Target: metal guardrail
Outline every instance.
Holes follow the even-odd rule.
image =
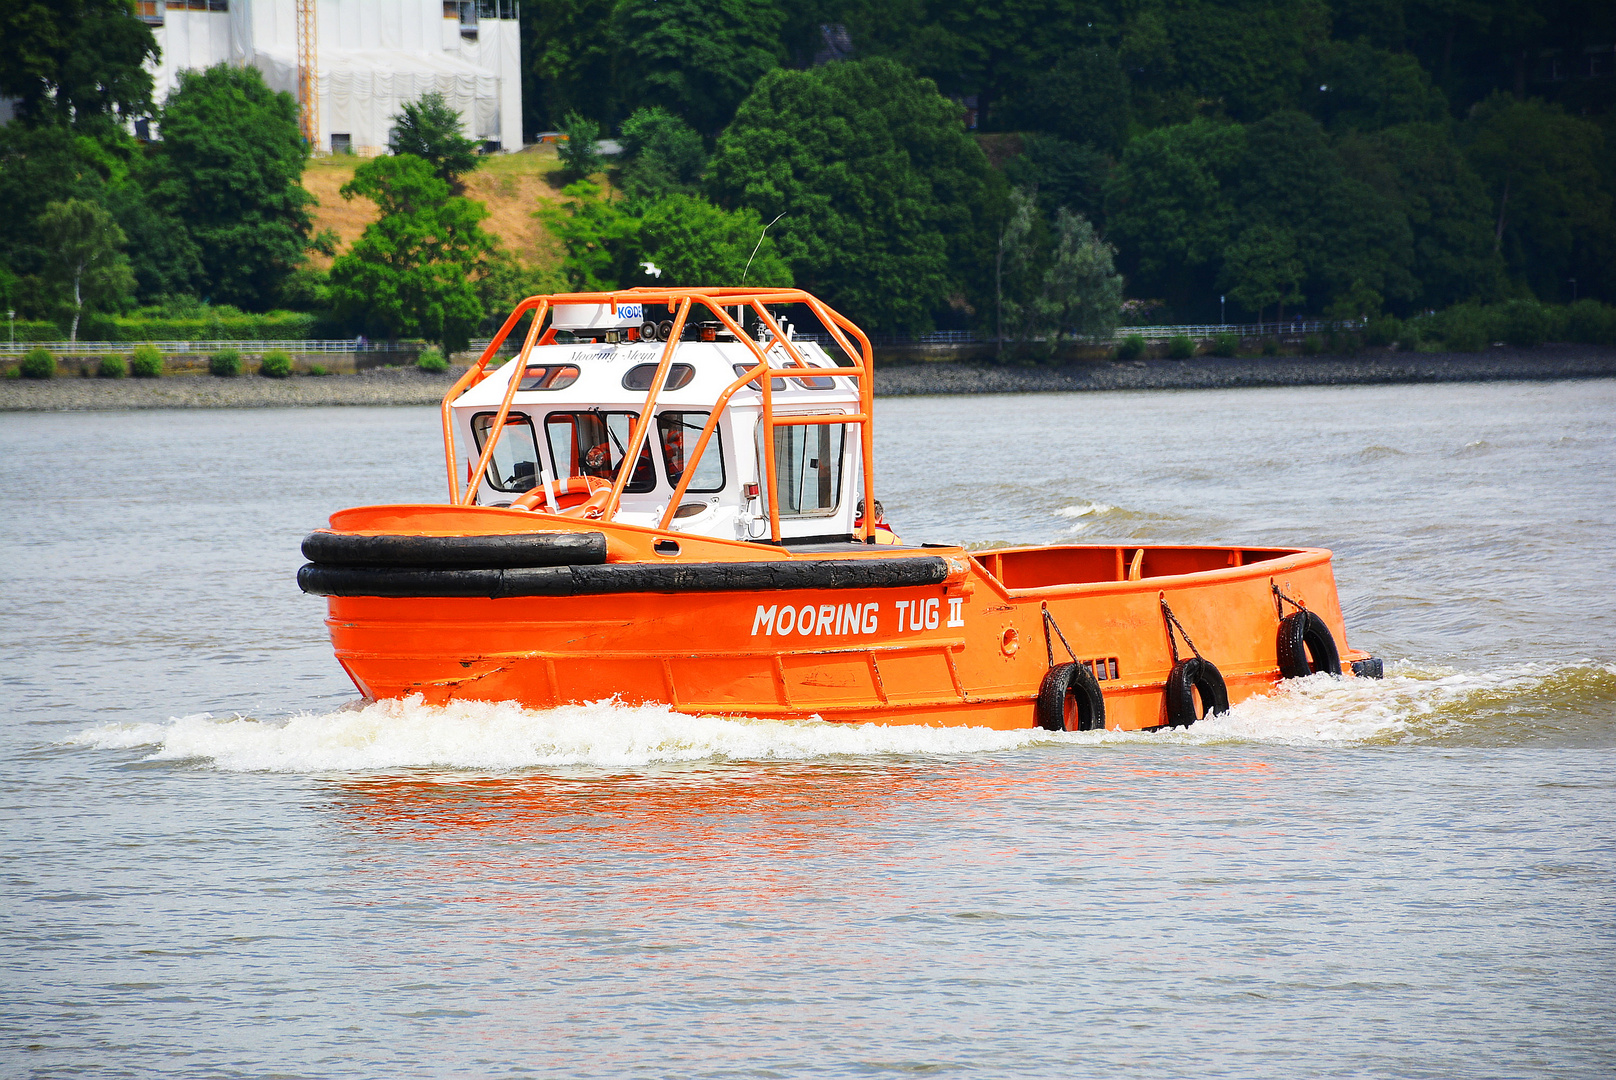
[[[1147,341],[1164,341],[1180,335],[1202,340],[1228,333],[1244,338],[1295,335],[1342,329],[1355,329],[1363,325],[1359,321],[1294,320],[1251,324],[1202,324],[1118,327],[1113,333],[1112,340],[1120,341],[1136,335]],[[869,335],[873,346],[980,344],[997,344],[999,339],[993,336],[970,331],[940,331],[913,335]],[[831,343],[828,334],[798,333],[797,338],[814,341],[822,345]],[[1007,344],[1017,339],[1005,338]]]
[[[165,354],[198,354],[230,349],[257,353],[276,348],[291,353],[357,353],[419,350],[425,346],[418,342],[392,343],[343,339],[305,340],[232,340],[180,341],[81,341],[75,344],[64,341],[0,343],[0,355],[18,355],[41,346],[54,354],[88,355],[132,353],[139,346],[149,344]],[[1362,321],[1295,320],[1252,324],[1210,324],[1118,327],[1112,338],[1119,341],[1137,335],[1148,341],[1164,341],[1180,335],[1205,340],[1227,332],[1243,338],[1295,335],[1361,327]],[[872,346],[997,344],[998,338],[970,331],[941,331],[912,335],[870,334]],[[829,335],[797,332],[793,337],[828,345],[832,340]],[[466,351],[480,354],[492,339],[471,340]],[[501,352],[514,354],[519,344],[508,341]]]
[[[126,354],[143,345],[152,345],[162,354],[192,354],[214,352],[228,349],[256,353],[277,349],[292,353],[352,353],[404,351],[422,348],[418,343],[357,342],[353,339],[313,340],[232,340],[163,341],[82,341],[71,343],[67,341],[45,342],[0,342],[0,355],[17,355],[41,347],[54,354],[79,355]]]

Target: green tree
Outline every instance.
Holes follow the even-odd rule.
[[[1279,109],[1297,108],[1311,72],[1313,55],[1329,38],[1329,9],[1322,0],[1246,0],[1237,4],[1213,0],[1181,0],[1172,4],[1146,2],[1132,8],[1124,22],[1119,41],[1122,62],[1131,75],[1133,114],[1147,125],[1172,124],[1210,113],[1251,122]]]
[[[311,240],[311,221],[306,207],[315,201],[299,183],[307,153],[297,125],[297,104],[290,94],[270,90],[256,68],[219,65],[205,70],[184,72],[161,112],[163,176],[156,198],[172,215],[184,221],[199,252],[210,298],[254,311],[270,308],[283,279],[300,263]]]
[[[565,136],[557,150],[565,172],[580,181],[601,170],[603,162],[597,148],[597,142],[600,136],[600,124],[576,112],[568,115],[561,128]]]
[[[600,187],[587,181],[577,181],[562,190],[568,198],[561,206],[549,206],[535,212],[561,240],[566,251],[562,271],[573,289],[581,291],[610,290],[636,283],[641,276],[640,219],[629,211],[621,201],[610,201],[600,198]]]
[[[634,197],[652,200],[676,191],[694,192],[699,184],[706,161],[706,153],[700,135],[680,118],[660,107],[647,107],[637,110],[624,121],[621,130],[624,157],[623,186]]]
[[[790,287],[793,283],[791,271],[779,254],[772,239],[763,233],[763,221],[748,207],[728,212],[690,194],[674,194],[652,205],[642,217],[639,238],[644,258],[660,271],[656,284],[679,286],[751,286]]]
[[[1007,160],[1003,166],[1004,175],[1010,184],[1036,190],[1039,205],[1052,221],[1060,208],[1064,205],[1099,225],[1104,223],[1104,190],[1112,165],[1106,155],[1090,146],[1047,135],[1029,134],[1022,138],[1023,152]]]
[[[1440,121],[1446,114],[1446,98],[1432,86],[1428,76],[1412,56],[1386,51],[1361,40],[1348,42],[1331,42],[1320,50],[1313,82],[1317,87],[1311,111],[1331,130],[1353,129],[1373,132],[1397,124]]]
[[[945,94],[975,96],[982,115],[994,122],[1005,98],[1042,98],[1037,87],[1072,49],[1100,45],[1115,22],[1107,6],[1090,2],[1073,4],[1068,0],[857,0],[842,6],[856,46],[862,54],[892,58],[921,75],[935,80]],[[1080,58],[1067,85],[1082,84]]]
[[[1126,255],[1126,265],[1139,294],[1160,296],[1181,307],[1210,299],[1221,258],[1238,220],[1231,192],[1245,155],[1246,133],[1240,125],[1200,120],[1150,131],[1131,140],[1105,189],[1108,232]]]
[[[441,345],[446,354],[463,349],[484,314],[477,286],[495,242],[479,225],[488,215],[483,204],[450,193],[448,184],[436,176],[431,164],[412,155],[398,155],[366,161],[340,190],[345,200],[361,195],[374,201],[381,213],[349,250],[334,261],[330,274],[332,303],[339,316],[375,329],[389,337],[414,334]]]
[[[521,5],[525,75],[531,73],[531,90],[524,91],[524,117],[531,116],[538,130],[557,126],[567,114],[577,112],[603,123],[612,121],[617,115],[618,99],[615,76],[617,48],[610,30],[616,0],[531,0]]]
[[[55,317],[51,288],[44,279],[49,251],[38,230],[41,217],[48,203],[79,199],[102,202],[108,178],[122,175],[127,167],[120,153],[110,153],[100,141],[52,124],[33,126],[17,121],[0,126],[0,208],[0,260],[19,277],[16,293],[17,310],[32,318]]]
[[[1101,239],[1087,219],[1063,207],[1058,211],[1055,226],[1055,245],[1045,277],[1045,290],[1056,329],[1088,338],[1108,337],[1119,324],[1123,299],[1123,277],[1115,271],[1115,249]]]
[[[1283,320],[1284,304],[1301,304],[1304,299],[1298,287],[1306,269],[1298,255],[1295,237],[1288,229],[1257,223],[1244,229],[1226,253],[1220,284],[1240,307],[1256,313],[1259,323],[1265,309],[1271,305],[1278,305],[1278,318]]]
[[[1414,241],[1406,217],[1394,200],[1347,174],[1340,158],[1317,121],[1297,111],[1281,111],[1246,127],[1246,147],[1233,196],[1242,225],[1267,224],[1292,231],[1306,271],[1302,291],[1322,307],[1350,292],[1360,299],[1371,292],[1387,300],[1407,301],[1419,293],[1411,271]]]
[[[635,104],[660,104],[686,119],[696,130],[713,136],[727,123],[758,79],[785,59],[781,36],[783,16],[777,0],[620,0],[611,18],[620,58],[618,69],[628,100]]]
[[[1465,300],[1491,297],[1500,292],[1504,260],[1494,251],[1492,205],[1482,182],[1465,159],[1446,124],[1422,123],[1396,126],[1374,134],[1349,136],[1339,147],[1348,174],[1369,184],[1396,203],[1408,222],[1413,238],[1412,274],[1419,283],[1418,307],[1444,308]]]
[[[807,71],[774,70],[761,79],[720,139],[710,169],[710,189],[720,205],[752,207],[763,221],[780,221],[770,233],[798,283],[851,315],[883,330],[926,330],[949,299],[973,291],[991,297],[992,246],[1001,182],[963,126],[959,107],[940,96],[931,81],[917,78],[887,59],[834,63]]]
[[[1129,85],[1115,52],[1105,47],[1087,47],[1064,53],[1051,70],[1039,78],[1026,80],[1021,87],[1006,98],[997,121],[999,126],[1046,133],[1071,143],[1091,146],[1109,154],[1119,151],[1127,134]]]
[[[484,314],[484,325],[491,323],[496,329],[520,301],[530,296],[567,291],[570,285],[559,271],[527,264],[503,250],[495,249],[487,257],[483,274],[476,283],[478,295]]]
[[[1010,211],[1000,237],[1000,281],[1009,280],[1010,294],[1000,293],[1000,353],[1002,357],[1005,341],[1004,321],[1008,319],[1011,339],[1022,347],[1041,339],[1043,356],[1052,356],[1063,333],[1071,332],[1087,338],[1109,335],[1119,322],[1123,297],[1123,278],[1114,269],[1115,250],[1100,239],[1088,220],[1064,207],[1058,208],[1052,236],[1038,226],[1031,192],[1017,188],[1007,197]]]
[[[1534,99],[1516,100],[1499,92],[1478,105],[1463,130],[1464,151],[1493,199],[1494,247],[1511,271],[1541,297],[1559,297],[1570,290],[1565,279],[1578,274],[1588,281],[1600,271],[1595,253],[1610,250],[1612,231],[1612,190],[1599,165],[1606,152],[1603,135],[1597,125]]]
[[[1034,332],[1026,317],[1033,309],[1035,278],[1030,272],[1038,249],[1038,221],[1035,198],[1029,189],[1017,187],[1006,194],[1006,213],[997,238],[995,265],[995,321],[998,358],[1003,359],[1007,340],[1023,344]]]
[[[411,154],[430,163],[438,177],[448,183],[456,194],[464,192],[460,177],[476,169],[480,163],[477,141],[461,134],[461,116],[446,103],[441,93],[434,91],[424,94],[417,102],[404,104],[400,113],[394,116],[388,144],[392,154]]]
[[[17,114],[30,123],[52,122],[94,128],[113,117],[141,117],[151,113],[153,80],[145,65],[156,61],[159,51],[150,29],[134,15],[127,0],[4,0],[0,5],[0,97],[15,98]]]
[[[127,239],[110,214],[96,203],[75,199],[48,204],[40,219],[40,232],[51,253],[48,267],[51,277],[66,292],[72,311],[70,341],[76,344],[79,322],[85,308],[107,310],[124,306],[135,286],[123,249]]]

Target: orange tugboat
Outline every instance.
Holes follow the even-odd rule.
[[[1298,675],[1379,676],[1381,661],[1348,648],[1328,551],[1320,549],[1069,545],[970,552],[958,546],[905,543],[880,522],[874,484],[872,353],[866,334],[812,295],[795,289],[664,289],[539,296],[524,301],[441,405],[450,502],[344,509],[304,541],[300,587],[326,597],[337,659],[366,698],[507,701],[538,708],[613,698],[693,713],[837,721],[1084,730],[1184,726]],[[781,315],[789,304],[812,313],[841,357],[796,333]],[[495,369],[490,362],[523,317],[530,325],[516,359]]]

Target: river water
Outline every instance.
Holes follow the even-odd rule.
[[[1384,683],[1313,678],[1177,734],[1005,733],[724,721],[606,703],[539,713],[507,706],[342,708],[354,697],[324,639],[322,602],[296,591],[299,538],[342,505],[443,498],[435,411],[427,407],[0,416],[0,753],[4,759],[0,1070],[5,1076],[1165,1076],[1610,1077],[1616,1062],[1616,381],[895,399],[878,404],[878,495],[906,538],[992,543],[1106,539],[1331,546],[1352,642],[1388,659]]]

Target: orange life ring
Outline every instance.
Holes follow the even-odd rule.
[[[602,507],[612,485],[608,479],[592,476],[573,476],[555,485],[556,505],[560,513],[569,513],[576,510],[581,506],[586,508],[597,499]],[[532,511],[548,512],[549,501],[546,496],[543,482],[513,500],[511,507]]]

